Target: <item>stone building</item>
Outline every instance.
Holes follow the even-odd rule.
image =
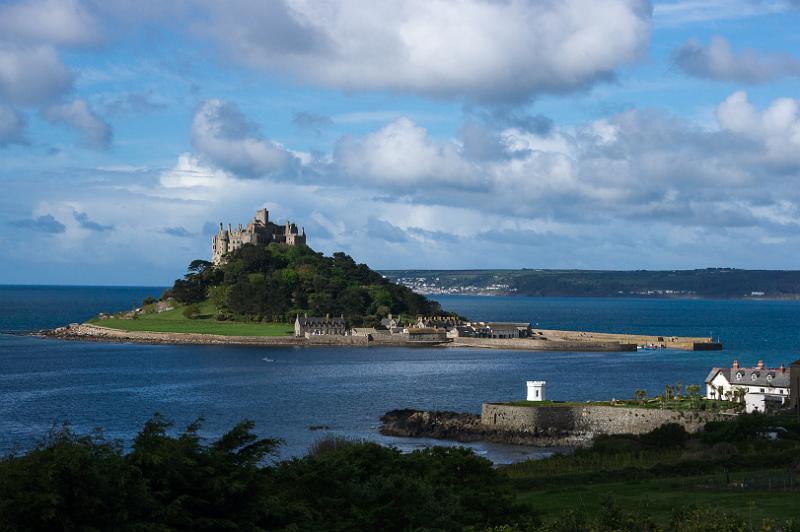
[[[756,411],[764,412],[771,406],[781,406],[789,402],[790,392],[790,372],[783,364],[778,368],[765,368],[763,361],[758,361],[757,367],[749,368],[740,367],[739,362],[735,360],[730,368],[712,368],[705,381],[707,387],[706,392],[706,399],[733,399],[736,390],[741,389],[744,393],[745,408],[748,413]]]
[[[269,213],[267,209],[261,209],[256,212],[255,218],[244,227],[240,224],[234,230],[229,223],[227,230],[220,222],[219,233],[212,237],[212,263],[218,265],[222,263],[225,254],[236,250],[246,244],[265,245],[272,242],[290,245],[306,244],[306,235],[303,227],[298,231],[297,226],[287,220],[285,225],[279,225],[269,221]]]
[[[347,334],[346,322],[343,316],[336,318],[331,318],[329,314],[324,317],[312,317],[304,316],[302,317],[298,315],[295,322],[295,337],[305,337],[323,335],[332,335],[343,336]]]

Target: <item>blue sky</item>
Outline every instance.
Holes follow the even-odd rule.
[[[218,222],[244,223],[265,205],[278,222],[287,218],[307,228],[310,246],[327,253],[343,250],[376,268],[481,268],[498,267],[664,269],[718,266],[795,269],[800,267],[800,6],[796,0],[683,0],[649,3],[645,0],[481,1],[401,0],[390,2],[288,0],[284,2],[24,0],[0,4],[0,283],[168,284],[192,258],[209,256],[211,232]]]

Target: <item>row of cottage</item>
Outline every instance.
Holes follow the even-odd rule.
[[[297,315],[295,322],[295,337],[305,337],[323,335],[348,335],[361,336],[388,335],[405,335],[410,339],[420,339],[445,341],[452,338],[465,337],[506,339],[515,338],[528,338],[534,335],[529,323],[493,322],[470,322],[447,316],[418,316],[416,323],[403,325],[399,319],[390,314],[381,321],[381,328],[356,328],[348,329],[344,316],[336,317],[312,317]]]

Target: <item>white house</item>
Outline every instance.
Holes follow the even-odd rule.
[[[735,360],[730,368],[713,368],[706,379],[706,399],[734,399],[737,390],[743,390],[746,413],[757,411],[764,412],[767,408],[767,404],[782,405],[787,404],[790,396],[790,385],[789,372],[783,364],[778,368],[765,368],[763,361],[759,360],[757,366],[752,368],[744,368],[739,366],[738,361]]]

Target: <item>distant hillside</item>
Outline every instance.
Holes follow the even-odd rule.
[[[748,270],[721,268],[663,271],[540,270],[536,269],[508,270],[397,270],[380,272],[386,277],[421,294],[460,294],[605,297],[675,297],[800,299],[800,271]]]
[[[169,294],[182,304],[191,304],[209,301],[218,311],[218,319],[224,320],[282,322],[293,321],[296,314],[344,316],[350,325],[373,325],[390,313],[397,315],[438,314],[441,310],[439,304],[387,279],[364,264],[358,264],[344,253],[335,253],[329,258],[303,244],[292,246],[273,243],[268,245],[246,245],[226,255],[226,261],[218,267],[205,260],[194,260],[183,279],[176,280]]]

